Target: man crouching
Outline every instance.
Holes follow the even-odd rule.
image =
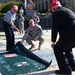
[[[32,40],[37,41],[38,39],[39,43],[38,49],[40,50],[41,48],[42,43],[43,45],[44,40],[43,36],[42,38],[43,32],[41,26],[37,24],[35,24],[33,19],[30,19],[29,23],[29,27],[27,28],[23,37],[21,41],[21,43],[23,43],[25,39],[27,43],[31,45],[32,46],[28,49],[30,50],[34,48],[35,46],[32,41]]]

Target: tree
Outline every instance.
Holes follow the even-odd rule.
[[[71,1],[70,0],[66,0],[65,4],[65,8],[66,7],[72,10],[71,3],[70,4]]]

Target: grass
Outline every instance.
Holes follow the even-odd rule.
[[[0,36],[5,36],[5,34],[0,34]]]

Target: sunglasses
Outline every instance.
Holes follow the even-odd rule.
[[[18,11],[14,9],[12,9],[15,11]]]

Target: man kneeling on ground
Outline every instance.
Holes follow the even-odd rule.
[[[38,49],[40,50],[41,48],[42,43],[43,45],[44,40],[43,36],[42,38],[43,32],[41,26],[37,24],[35,24],[33,19],[30,19],[29,23],[29,27],[27,28],[23,37],[22,38],[21,43],[25,42],[24,41],[25,39],[27,43],[31,45],[32,46],[28,49],[30,50],[34,48],[35,46],[32,41],[32,40],[37,41],[38,39],[39,43]]]

